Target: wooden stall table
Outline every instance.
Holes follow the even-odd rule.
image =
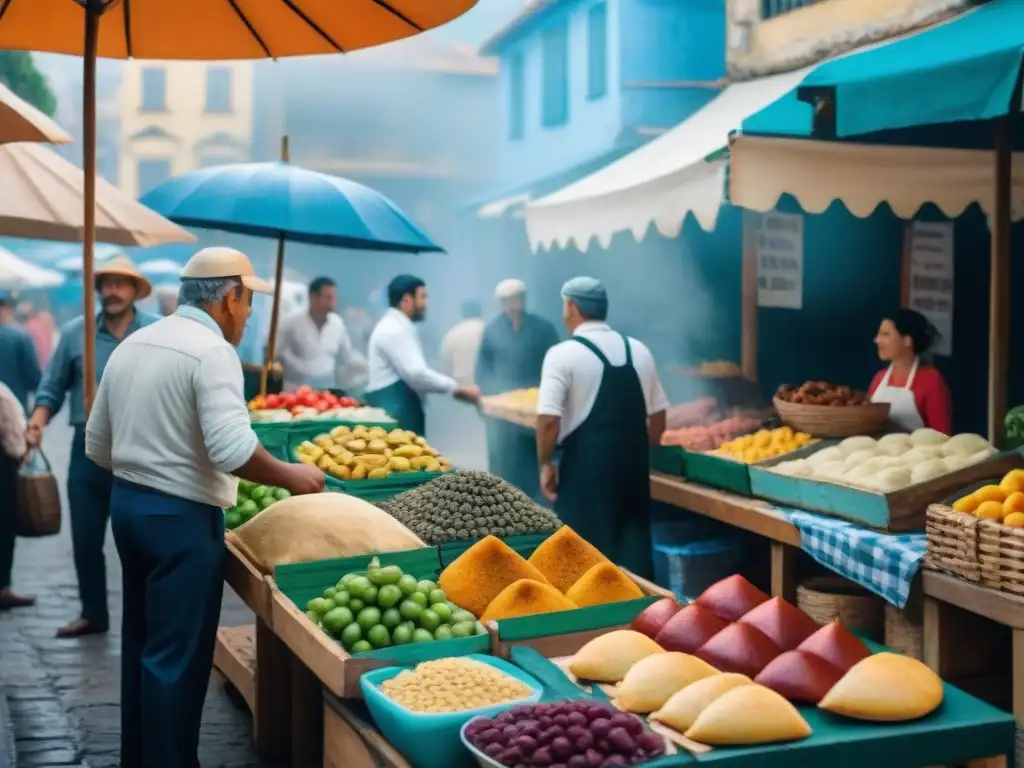
[[[1024,724],[1024,598],[978,585],[965,580],[930,570],[923,570],[922,575],[924,598],[924,660],[937,674],[977,696],[1011,708],[1018,727],[1018,753],[1020,749],[1019,735]],[[1010,697],[1006,696],[1007,679],[1005,662],[1010,659]]]
[[[323,768],[413,768],[411,764],[383,737],[373,724],[362,701],[342,700],[325,690],[323,696]]]
[[[785,516],[769,503],[689,482],[681,478],[659,472],[651,472],[651,489],[652,499],[693,512],[768,539],[771,553],[771,591],[773,596],[780,596],[792,603],[796,604],[796,565],[801,543],[799,531]]]

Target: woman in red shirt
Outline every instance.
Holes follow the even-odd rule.
[[[890,421],[902,431],[911,432],[924,426],[951,435],[951,398],[949,390],[940,372],[932,366],[920,363],[920,359],[935,343],[938,333],[932,324],[920,313],[909,309],[901,309],[884,318],[875,339],[879,358],[890,365],[874,375],[869,392],[872,402],[886,402],[891,404]]]

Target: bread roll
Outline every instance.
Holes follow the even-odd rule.
[[[702,743],[717,746],[730,746],[753,745],[799,740],[809,737],[812,729],[793,705],[779,694],[761,685],[754,684],[747,686],[740,686],[720,696],[701,713],[692,727],[685,733],[686,737]]]
[[[918,719],[929,714],[939,707],[943,699],[943,685],[938,676],[922,662],[903,655],[885,652],[872,655],[859,662],[832,688],[819,705],[824,710],[855,719],[883,722],[897,722]]]
[[[571,672],[579,679],[610,683],[619,683],[636,662],[653,654],[660,654],[665,652],[655,641],[640,633],[630,630],[618,630],[600,636],[587,643],[576,653],[569,666]]]
[[[661,708],[650,715],[650,719],[663,723],[682,733],[691,728],[701,713],[718,698],[734,688],[752,684],[751,678],[741,674],[725,673],[707,677],[690,684],[672,696]]]
[[[719,673],[716,669],[700,659],[689,654],[674,652],[667,652],[648,656],[635,663],[625,675],[616,692],[616,702],[623,711],[645,714],[658,710],[676,693],[692,683]]]

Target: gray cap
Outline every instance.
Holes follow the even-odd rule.
[[[603,318],[607,315],[608,301],[607,293],[603,284],[595,278],[586,276],[580,276],[571,279],[564,284],[561,290],[562,299],[570,300],[578,306],[581,312],[590,317]]]

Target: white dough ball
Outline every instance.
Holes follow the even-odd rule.
[[[880,449],[888,446],[903,446],[906,451],[911,447],[911,439],[909,433],[890,433],[884,435],[877,440],[877,444]]]
[[[836,446],[830,446],[817,451],[807,458],[808,463],[815,467],[827,463],[837,461],[842,461],[844,457],[841,451]]]
[[[911,479],[913,484],[922,483],[943,476],[948,473],[947,465],[945,464],[944,460],[935,458],[918,464],[911,468]]]
[[[907,467],[911,467],[929,460],[936,457],[929,455],[923,447],[916,447],[898,457],[898,461],[901,466]]]
[[[912,444],[908,441],[895,441],[883,444],[880,441],[877,451],[881,454],[893,457],[898,457],[906,453],[912,449]]]
[[[911,433],[910,438],[911,442],[914,446],[931,445],[940,445],[945,443],[950,438],[942,433],[930,428],[921,428]]]
[[[912,480],[910,472],[905,468],[895,467],[883,471],[875,476],[874,481],[874,486],[877,490],[887,493],[896,491],[906,487],[912,484]]]
[[[833,480],[840,478],[845,474],[846,469],[845,464],[841,461],[833,461],[815,465],[813,468],[813,477],[822,479]]]
[[[943,450],[946,456],[958,454],[972,455],[993,447],[989,442],[979,435],[971,433],[956,434],[948,440],[943,446]]]
[[[947,468],[947,473],[951,473],[967,467],[976,462],[969,456],[962,454],[956,454],[944,458],[943,462]]]
[[[810,473],[810,469],[805,459],[798,459],[784,462],[774,466],[772,469],[775,473],[792,477],[807,477]]]
[[[847,456],[844,462],[847,469],[853,469],[874,458],[878,457],[877,451],[872,448],[855,451]]]
[[[843,455],[847,457],[859,451],[876,449],[877,445],[873,438],[865,436],[853,436],[845,439],[839,443],[838,448]]]
[[[998,450],[991,446],[989,447],[971,454],[969,458],[969,464],[975,464],[986,460],[997,454]]]

